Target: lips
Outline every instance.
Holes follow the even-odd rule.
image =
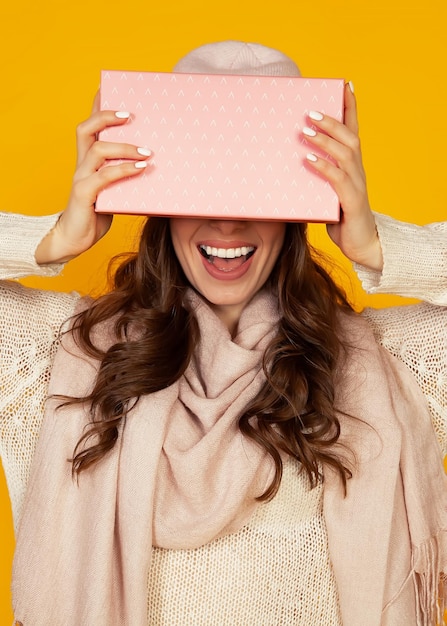
[[[256,248],[250,245],[231,247],[217,247],[205,244],[199,244],[198,249],[204,261],[205,267],[209,274],[217,278],[226,280],[238,278],[247,271],[251,263],[249,262],[255,252]]]

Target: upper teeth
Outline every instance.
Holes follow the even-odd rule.
[[[201,245],[201,248],[205,251],[208,256],[213,256],[221,258],[235,258],[246,255],[250,252],[254,250],[254,246],[245,246],[234,248],[219,248],[208,246]]]

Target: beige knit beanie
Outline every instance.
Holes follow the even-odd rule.
[[[266,47],[260,44],[229,40],[203,45],[193,50],[177,62],[174,68],[173,72],[190,73],[217,74],[250,75],[281,76],[301,76],[299,69],[290,58],[278,50]]]

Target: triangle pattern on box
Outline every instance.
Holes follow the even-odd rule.
[[[291,221],[295,220],[333,222],[339,220],[339,201],[331,186],[312,169],[306,158],[307,151],[315,151],[302,132],[303,126],[313,126],[307,114],[313,109],[341,120],[343,105],[344,83],[342,79],[236,76],[115,71],[107,70],[101,74],[101,108],[131,111],[131,119],[122,126],[110,127],[101,133],[100,140],[135,144],[152,150],[153,156],[142,174],[111,185],[100,193],[96,206],[98,212],[166,215]],[[330,158],[321,152],[320,158]]]

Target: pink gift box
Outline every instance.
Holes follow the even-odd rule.
[[[343,79],[217,75],[112,71],[103,71],[101,75],[101,109],[131,111],[131,119],[122,126],[109,128],[101,133],[101,140],[130,143],[152,150],[153,155],[144,173],[112,184],[99,195],[96,206],[97,212],[217,218],[320,222],[335,222],[339,220],[339,200],[329,183],[313,171],[306,158],[308,151],[318,152],[308,142],[302,132],[303,126],[313,126],[307,114],[315,109],[342,121],[344,83]],[[319,153],[319,157],[330,158],[325,154]]]

